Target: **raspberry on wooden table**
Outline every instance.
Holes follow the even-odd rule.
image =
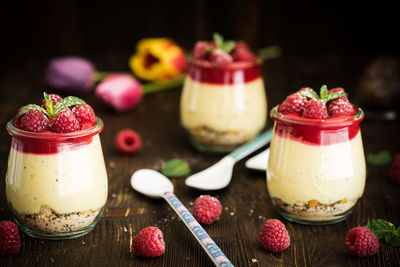
[[[0,224],[0,255],[17,253],[19,251],[20,247],[20,236],[18,227],[14,222],[10,221],[1,221]]]
[[[149,258],[153,258],[162,255],[165,251],[165,244],[162,231],[156,227],[149,226],[141,230],[133,239],[132,243],[132,247],[137,254],[143,257]]]
[[[207,195],[202,195],[195,200],[193,208],[193,215],[200,223],[205,224],[210,224],[217,220],[218,219],[220,215],[222,210],[222,206],[220,202],[217,198]]]
[[[377,253],[379,249],[379,241],[375,234],[371,232],[368,228],[360,226],[351,229],[348,233],[345,242],[345,246],[348,252],[355,256],[369,256]]]
[[[284,224],[280,221],[276,219],[268,219],[265,223],[260,233],[259,240],[262,247],[266,250],[270,252],[276,253],[281,252],[285,249],[290,246],[290,237],[286,229]]]

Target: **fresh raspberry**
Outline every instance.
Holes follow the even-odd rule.
[[[49,94],[49,96],[53,104],[54,105],[63,99],[57,94]],[[45,110],[46,108],[46,101],[47,100],[43,99],[42,106]]]
[[[19,230],[17,226],[14,222],[10,221],[1,221],[0,224],[0,255],[17,253],[19,251],[20,247],[20,237]]]
[[[85,123],[89,123],[92,125],[94,124],[96,120],[95,118],[95,114],[91,106],[87,104],[81,104],[74,106],[71,111],[73,111],[72,112],[81,125]]]
[[[348,96],[341,96],[343,97],[329,101],[328,106],[328,112],[330,116],[339,115],[352,115],[356,113],[356,110],[346,97]]]
[[[116,147],[121,153],[128,154],[133,154],[137,152],[141,149],[142,145],[141,139],[138,133],[130,129],[124,129],[120,131],[119,131],[117,135],[116,134],[115,143]]]
[[[329,117],[325,103],[322,100],[318,99],[312,99],[308,100],[304,107],[304,110],[302,116],[306,118],[315,119],[325,119]]]
[[[204,41],[200,41],[196,43],[193,52],[193,58],[196,59],[206,59],[207,55],[208,54],[210,49],[210,45],[206,42]]]
[[[219,200],[211,196],[207,195],[202,195],[196,199],[194,203],[193,210],[193,215],[200,223],[205,224],[210,224],[214,222],[215,220],[219,219],[220,213],[221,215],[222,208],[221,204]]]
[[[392,163],[391,169],[390,172],[390,180],[395,183],[400,184],[400,154],[397,154],[394,159]]]
[[[132,246],[135,252],[139,255],[143,257],[152,258],[162,255],[165,251],[165,245],[162,231],[156,227],[149,226],[143,229],[134,237],[132,242]]]
[[[290,237],[286,229],[284,224],[280,221],[276,219],[268,219],[265,223],[260,233],[259,242],[264,249],[270,252],[276,253],[281,252],[285,249],[290,246]]]
[[[232,56],[220,49],[215,49],[213,50],[212,50],[209,56],[209,58],[210,62],[214,64],[215,66],[220,67],[224,66],[228,64],[233,61]]]
[[[242,41],[238,41],[235,46],[235,47],[231,52],[231,53],[233,60],[238,62],[241,61],[253,61],[257,59],[257,56],[251,52],[249,48],[246,44],[246,43]]]
[[[47,117],[38,109],[30,109],[19,119],[19,123],[18,127],[23,130],[31,132],[42,132],[48,130],[50,126],[49,125],[49,121]]]
[[[289,95],[284,102],[279,105],[278,110],[279,112],[284,114],[291,113],[301,114],[304,108],[304,106],[307,102],[307,98],[297,93],[296,93]]]
[[[78,121],[75,117],[71,110],[67,108],[58,113],[54,118],[53,121],[51,128],[53,132],[60,133],[65,133],[77,131],[81,128]]]
[[[369,256],[374,254],[378,252],[379,246],[379,241],[375,234],[371,232],[368,228],[360,226],[351,229],[348,233],[345,242],[345,246],[348,252],[355,256]]]

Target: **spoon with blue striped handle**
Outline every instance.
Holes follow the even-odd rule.
[[[218,190],[224,188],[229,185],[230,181],[231,181],[233,168],[235,163],[267,144],[269,143],[272,137],[273,130],[272,128],[257,136],[251,141],[241,146],[223,158],[215,164],[208,168],[195,174],[188,177],[185,181],[185,185],[201,190]]]
[[[197,240],[216,266],[223,267],[233,266],[233,265],[203,228],[186,208],[173,193],[174,189],[173,185],[170,180],[159,172],[149,169],[141,169],[132,174],[130,182],[133,189],[149,197],[156,198],[163,198],[178,215]]]

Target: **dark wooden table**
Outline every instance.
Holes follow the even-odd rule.
[[[132,190],[129,182],[131,174],[138,169],[149,168],[160,170],[165,161],[177,157],[185,159],[196,173],[217,161],[221,156],[202,154],[191,148],[179,121],[179,105],[180,87],[172,90],[146,96],[138,108],[126,113],[118,114],[105,107],[92,93],[83,97],[106,123],[101,137],[109,181],[109,194],[104,215],[93,231],[85,236],[73,240],[57,241],[37,240],[22,233],[21,248],[19,254],[8,256],[0,256],[0,266],[203,266],[212,266],[212,262],[188,230],[163,200],[151,200]],[[307,226],[289,222],[280,217],[273,207],[267,190],[265,173],[246,169],[243,160],[235,166],[231,184],[225,189],[212,192],[202,192],[190,189],[184,185],[184,179],[172,179],[176,194],[190,210],[195,199],[201,194],[210,194],[220,199],[223,209],[220,220],[205,228],[235,266],[399,266],[400,250],[381,241],[379,251],[376,255],[364,258],[353,257],[344,249],[344,240],[348,230],[353,227],[366,224],[370,220],[381,218],[400,225],[400,185],[393,185],[388,179],[389,165],[379,167],[368,165],[366,188],[352,215],[345,221],[334,225],[322,226]],[[300,86],[307,85],[318,88],[325,82],[329,87],[342,86],[351,92],[368,60],[361,57],[345,55],[324,56],[286,56],[270,61],[263,67],[268,97],[269,108],[277,104],[290,92],[297,90]],[[40,103],[42,88],[46,88],[43,79],[44,64],[29,61],[15,69],[9,69],[0,78],[0,124],[0,172],[5,177],[10,139],[5,129],[5,123],[13,117],[19,106],[31,103]],[[361,127],[366,154],[384,149],[394,155],[400,152],[400,121],[370,121],[367,116]],[[131,248],[132,236],[143,228],[150,225],[157,226],[163,231],[166,244],[166,254],[154,259],[143,259],[134,254]],[[291,237],[291,246],[283,252],[276,254],[265,252],[258,244],[258,236],[263,223],[271,217],[284,221]],[[113,144],[116,133],[123,128],[131,128],[140,133],[144,144],[143,149],[139,154],[132,156],[121,155],[115,149]],[[129,54],[117,55],[97,57],[96,64],[106,69],[119,69]],[[0,220],[12,219],[6,205],[4,179],[0,184]],[[267,127],[273,126],[269,119]]]

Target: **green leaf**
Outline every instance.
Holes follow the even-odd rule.
[[[319,97],[317,93],[313,91],[301,91],[297,92],[297,93],[308,98],[315,99],[319,99]]]
[[[387,243],[392,245],[398,247],[400,246],[400,227],[396,228],[393,224],[387,221],[380,219],[376,220],[374,220],[364,226],[369,229],[376,235],[378,239],[384,239]]]
[[[380,152],[376,153],[371,153],[367,154],[367,162],[371,165],[377,166],[381,166],[389,164],[391,161],[391,156],[389,152],[385,150],[381,150]]]
[[[230,40],[223,42],[223,43],[220,48],[222,50],[227,53],[230,53],[233,48],[235,47],[236,43],[235,41]]]
[[[49,117],[53,117],[54,111],[54,109],[52,101],[50,97],[47,93],[43,92],[44,97],[45,99],[45,103],[46,109],[49,115]]]
[[[169,160],[164,166],[162,170],[162,172],[165,176],[169,177],[176,178],[182,177],[188,175],[191,171],[191,170],[187,163],[183,160],[179,158],[174,158],[176,159]]]
[[[66,97],[57,103],[54,107],[54,116],[60,112],[61,111],[67,108],[80,104],[85,104],[87,103],[83,100],[77,97],[71,96],[67,96],[69,97]]]
[[[31,109],[38,109],[44,114],[49,117],[49,115],[47,111],[40,106],[39,106],[35,104],[30,104],[26,105],[19,113],[19,116],[21,116],[27,112]]]
[[[326,104],[325,99],[327,98],[328,94],[328,89],[326,85],[322,85],[320,89],[320,98],[322,101],[323,99]]]
[[[218,48],[222,48],[220,47],[222,46],[224,42],[224,38],[219,34],[217,33],[213,33],[213,39],[216,43]]]
[[[391,223],[387,221],[380,219],[376,219],[378,220],[374,220],[367,224],[365,227],[372,231],[377,237],[379,239],[385,238],[386,240],[386,235],[395,232],[395,226]]]
[[[344,96],[348,95],[344,92],[335,92],[333,93],[329,93],[326,99],[326,103],[327,103],[332,100],[339,98],[343,96]]]
[[[260,61],[264,61],[270,59],[279,57],[282,53],[282,51],[280,47],[278,46],[269,46],[258,50],[258,56],[257,60]]]

